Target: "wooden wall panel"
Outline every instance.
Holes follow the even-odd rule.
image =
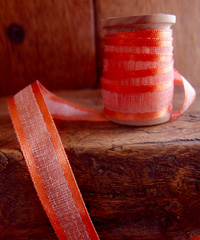
[[[86,0],[82,1],[78,0],[58,0],[60,1],[52,0],[45,1],[35,0],[10,0],[8,1],[0,0],[0,91],[0,95],[13,94],[30,83],[37,79],[41,81],[44,85],[50,89],[65,89],[91,87],[96,83],[96,67],[95,48],[94,33],[93,4],[91,0]],[[9,39],[7,31],[9,26],[14,23],[21,26],[24,32],[25,36],[24,40],[20,43],[13,43],[12,41],[20,38],[20,29],[16,28],[11,30],[11,40]]]
[[[101,20],[108,17],[121,16],[138,15],[142,15],[158,13],[162,13],[175,14],[177,17],[177,23],[173,27],[174,45],[174,49],[175,67],[192,83],[199,83],[200,69],[199,65],[200,59],[200,20],[199,16],[200,10],[200,0],[132,0],[109,0],[105,1],[101,0],[95,0],[95,8],[97,20],[97,31],[98,53],[98,66],[99,72],[101,72],[102,66],[103,39],[104,35],[104,31],[101,27]]]

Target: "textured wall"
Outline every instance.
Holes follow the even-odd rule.
[[[70,0],[72,1],[63,0],[55,1],[57,0],[43,1],[37,0],[33,1],[29,0],[12,0],[6,1],[0,0],[0,92],[0,96],[4,94],[13,94],[30,83],[38,79],[49,89],[65,89],[91,87],[96,83],[96,68],[95,47],[93,9],[93,4],[91,0]],[[13,27],[13,23],[18,25]]]

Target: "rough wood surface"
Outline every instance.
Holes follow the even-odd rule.
[[[64,0],[57,1],[53,0],[49,1],[13,0],[5,1],[1,0],[0,3],[0,68],[0,96],[4,95],[13,94],[37,79],[50,89],[70,89],[92,87],[96,82],[96,67],[95,46],[93,10],[93,4],[91,0],[83,0],[85,1],[74,0],[70,1]],[[14,23],[14,27],[8,28]]]
[[[175,121],[152,127],[130,127],[122,126],[109,122],[103,123],[55,121],[60,135],[88,209],[98,232],[102,240],[121,240],[126,239],[143,240],[180,240],[200,233],[200,117],[199,99],[200,95],[200,86],[198,86],[198,96],[196,101],[189,110]],[[11,239],[15,240],[26,239],[57,239],[45,214],[34,189],[9,117],[6,104],[6,97],[0,100],[0,239]],[[103,106],[99,90],[84,90],[75,92],[59,92],[59,95],[67,99],[80,104],[100,109]],[[178,93],[177,105],[182,101]]]
[[[161,13],[173,14],[177,16],[176,23],[173,27],[173,31],[174,43],[173,41],[174,49],[175,66],[179,72],[180,72],[188,79],[193,83],[199,83],[200,68],[199,68],[198,64],[193,64],[200,62],[200,35],[198,34],[200,29],[200,20],[199,16],[200,8],[200,0],[167,0],[169,1],[161,0],[122,0],[124,1],[118,0],[113,1],[111,0],[103,1],[99,0],[95,0],[96,23],[97,25],[97,39],[98,49],[97,53],[98,59],[98,67],[99,75],[101,74],[103,53],[103,46],[104,48],[103,40],[105,32],[102,28],[101,23],[102,19],[110,17],[116,17],[140,15],[146,15],[150,14]]]

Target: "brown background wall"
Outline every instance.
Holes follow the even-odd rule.
[[[52,89],[65,88],[65,89],[89,87],[94,85],[96,81],[95,45],[94,38],[94,31],[93,8],[92,1],[88,0],[81,1],[77,0],[67,1],[69,0],[50,0],[46,1],[34,0],[10,0],[8,1],[0,0],[0,94],[13,94],[30,83],[38,79],[48,88]],[[25,33],[24,41],[18,44],[11,42],[7,35],[8,27],[14,23],[21,25]],[[13,34],[14,39],[20,35],[19,30],[15,30]]]
[[[102,0],[75,0],[69,1],[65,0],[55,1],[57,0],[43,1],[37,0],[33,1],[29,0],[12,0],[6,1],[0,0],[0,95],[13,94],[38,78],[48,89],[69,89],[91,87],[95,86],[101,73],[102,65],[103,38],[104,32],[101,27],[101,19],[113,16],[139,15],[163,12],[177,15],[177,22],[174,26],[174,43],[175,67],[193,84],[199,82],[200,69],[198,63],[200,59],[200,18],[197,16],[200,11],[200,0],[194,0]],[[7,33],[9,25],[15,23],[22,27],[25,34],[24,40],[20,43],[11,42],[19,38],[21,33],[19,29],[13,29],[11,32],[11,41]],[[96,71],[96,55],[95,50],[97,50],[97,66],[98,78]]]

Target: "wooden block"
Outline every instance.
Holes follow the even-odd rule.
[[[24,87],[37,79],[50,89],[75,89],[95,86],[96,81],[96,64],[94,32],[93,9],[93,3],[89,0],[81,1],[77,0],[67,1],[48,1],[14,0],[6,1],[0,0],[1,13],[0,16],[0,75],[0,96],[4,95],[13,94],[17,92]]]
[[[95,2],[95,7],[97,27],[97,45],[98,69],[99,75],[101,75],[103,54],[104,43],[103,42],[105,32],[102,27],[102,19],[113,17],[118,17],[140,15],[145,15],[159,13],[173,14],[177,16],[176,23],[173,27],[174,46],[174,50],[175,68],[192,83],[199,83],[200,68],[199,68],[198,64],[193,64],[200,62],[200,48],[199,44],[200,40],[199,30],[200,22],[199,14],[200,8],[200,0],[175,0],[177,1],[171,0],[166,1],[164,0],[139,0],[126,0],[122,1],[118,0],[114,1],[110,0],[105,1],[97,0]]]
[[[200,179],[200,140],[199,136],[200,126],[200,108],[198,100],[200,95],[200,85],[197,89],[198,93],[197,99],[190,109],[175,121],[151,127],[131,127],[118,125],[110,122],[100,123],[96,122],[56,121],[57,127],[85,202],[101,240],[117,240],[128,239],[153,240],[157,239],[178,240],[192,236],[200,233]],[[24,239],[57,239],[55,235],[37,196],[31,180],[11,123],[6,104],[6,98],[0,98],[0,105],[0,230],[0,239],[11,239],[15,240]],[[97,109],[103,108],[100,90],[60,91],[58,95],[78,104]],[[182,96],[179,91],[176,95],[176,108],[182,103]]]

